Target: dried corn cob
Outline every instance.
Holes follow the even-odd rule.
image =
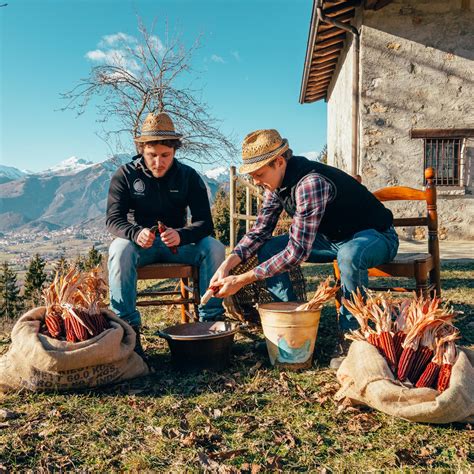
[[[397,361],[400,359],[403,349],[402,345],[405,340],[406,336],[405,332],[399,331],[398,331],[393,335],[393,339],[396,357]]]
[[[449,386],[452,369],[452,367],[456,361],[457,353],[456,347],[454,341],[449,341],[446,346],[443,356],[443,362],[440,369],[438,378],[437,387],[437,391],[441,392],[445,391]]]
[[[52,337],[56,338],[64,333],[64,325],[62,317],[60,315],[53,313],[49,314],[46,314],[45,319],[45,324],[49,332]]]
[[[415,362],[411,371],[408,377],[412,383],[416,383],[430,361],[433,358],[435,346],[435,339],[436,333],[445,322],[441,319],[435,319],[425,327],[421,337],[419,346],[416,353]]]
[[[445,325],[439,329],[436,334],[436,343],[435,354],[432,360],[428,364],[416,383],[416,388],[427,387],[436,387],[438,376],[443,359],[444,350],[447,343],[454,340],[459,337],[459,332],[452,326]]]
[[[327,279],[319,284],[311,300],[307,303],[300,305],[295,309],[296,311],[307,310],[314,310],[320,308],[325,302],[334,297],[339,288],[338,286],[331,287],[332,278],[328,277]]]
[[[159,234],[161,234],[167,230],[167,226],[163,223],[161,221],[157,221],[157,226]],[[170,251],[174,254],[177,254],[178,252],[178,247],[176,246],[173,246],[169,247]]]

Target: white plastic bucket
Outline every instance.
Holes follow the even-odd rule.
[[[260,316],[265,337],[270,360],[272,365],[276,365],[291,369],[311,368],[313,354],[320,320],[321,308],[314,310],[294,311],[302,303],[296,302],[276,302],[257,306]]]

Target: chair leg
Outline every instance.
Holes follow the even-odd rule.
[[[335,302],[338,318],[339,316],[340,310],[342,306],[342,291],[340,287],[335,296]],[[334,276],[336,283],[336,285],[340,285],[340,271],[336,259],[333,263],[333,268]]]
[[[198,307],[200,303],[200,297],[199,276],[199,267],[193,267],[193,300],[194,300],[193,304],[195,315],[195,320],[198,321],[199,319],[199,311]]]
[[[428,293],[428,272],[426,266],[423,264],[415,264],[415,273],[416,291],[416,295],[425,297],[429,296]]]
[[[433,297],[437,296],[438,297],[442,296],[441,295],[440,280],[440,273],[439,269],[434,268],[430,273],[430,282],[435,288],[431,295]]]
[[[184,300],[189,298],[189,293],[187,289],[188,285],[189,286],[188,282],[188,278],[181,278],[180,283],[181,296]],[[186,323],[189,322],[189,318],[187,313],[189,310],[189,303],[182,303],[181,306],[181,319],[182,323]]]

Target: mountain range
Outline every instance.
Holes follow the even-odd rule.
[[[0,231],[42,231],[55,230],[66,227],[98,223],[103,226],[106,207],[107,193],[111,177],[118,167],[130,161],[132,156],[123,154],[111,157],[100,163],[94,163],[74,157],[68,159],[49,169],[35,173],[0,164]],[[205,181],[211,201],[219,186],[228,180],[228,169],[222,166],[200,174]]]

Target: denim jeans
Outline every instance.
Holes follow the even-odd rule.
[[[369,229],[356,233],[349,239],[336,242],[328,240],[323,234],[317,234],[309,257],[306,262],[317,263],[329,263],[336,259],[340,270],[343,296],[347,298],[358,288],[363,292],[368,285],[368,269],[390,261],[396,256],[399,243],[395,228],[391,227],[382,233],[374,229]],[[290,301],[296,298],[287,272],[266,279],[266,284],[275,301]],[[259,262],[265,261],[285,248],[288,242],[289,235],[282,235],[268,240],[258,251]],[[341,330],[346,331],[357,328],[358,324],[355,319],[346,308],[342,307],[339,319]]]
[[[136,310],[137,282],[137,267],[143,266],[154,263],[181,263],[199,266],[200,272],[199,286],[201,295],[207,290],[210,280],[225,257],[225,248],[223,244],[211,237],[206,237],[195,243],[178,247],[178,253],[174,254],[165,246],[157,234],[157,236],[151,248],[144,249],[128,239],[116,238],[110,246],[108,266],[109,276],[110,308],[120,317],[132,325],[139,325],[141,321],[140,313]],[[211,298],[207,304],[199,306],[200,321],[208,321],[222,318],[224,311],[221,298]]]

